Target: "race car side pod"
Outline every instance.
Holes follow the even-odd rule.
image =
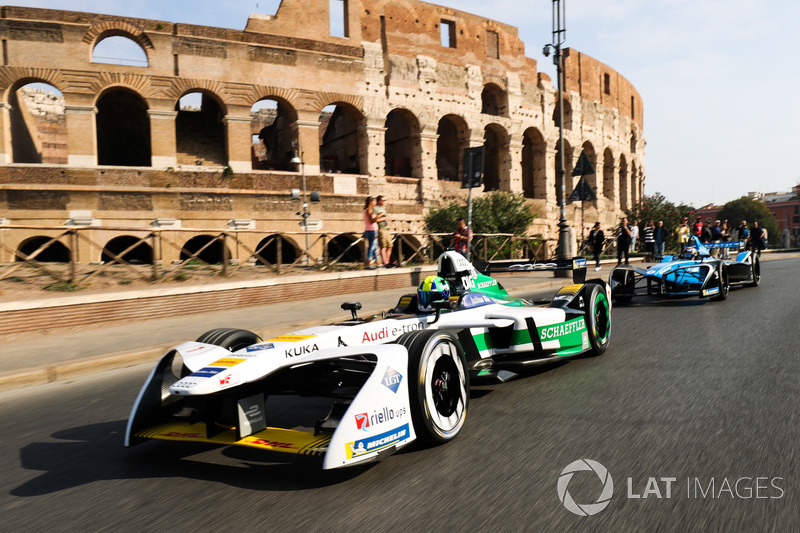
[[[473,266],[480,272],[486,275],[491,275],[492,273],[507,272],[548,271],[556,271],[571,270],[573,274],[573,283],[578,284],[584,283],[586,279],[587,265],[586,259],[582,257],[575,257],[571,259],[556,259],[545,262],[541,262],[525,260],[476,261],[473,262]]]

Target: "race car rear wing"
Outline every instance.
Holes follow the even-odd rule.
[[[586,259],[582,257],[573,257],[575,258],[562,260],[556,259],[543,262],[524,260],[478,261],[473,262],[474,267],[480,272],[487,275],[503,272],[523,272],[546,271],[572,271],[573,282],[577,284],[584,283],[586,279],[587,265]]]

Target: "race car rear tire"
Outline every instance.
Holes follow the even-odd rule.
[[[591,347],[591,353],[594,355],[600,355],[604,353],[609,345],[611,333],[611,308],[605,291],[600,285],[592,284],[588,296],[589,306],[584,317]]]
[[[710,299],[716,301],[721,301],[727,298],[730,287],[729,277],[727,269],[724,265],[720,265],[718,275],[718,284],[719,290],[717,294]]]
[[[197,342],[215,345],[225,348],[233,352],[245,347],[255,344],[262,341],[259,335],[247,330],[230,328],[218,328],[205,333],[198,338]]]
[[[407,333],[397,339],[397,343],[404,346],[409,353],[408,368],[410,405],[412,419],[417,437],[421,440],[430,444],[438,444],[447,442],[455,438],[462,428],[466,417],[469,400],[469,379],[464,352],[455,336],[449,332],[433,330],[424,330]]]
[[[752,260],[751,269],[751,275],[752,281],[746,285],[749,287],[757,287],[760,283],[761,278],[760,265],[760,261],[757,256],[753,256]]]

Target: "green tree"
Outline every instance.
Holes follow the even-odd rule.
[[[522,194],[496,191],[473,200],[472,225],[473,233],[508,233],[516,235],[525,235],[535,216],[531,212]],[[459,202],[453,202],[445,207],[431,209],[424,219],[427,230],[432,233],[452,233],[455,229],[458,218],[467,218],[467,206]]]
[[[781,236],[778,223],[774,215],[763,202],[747,197],[742,197],[725,204],[717,217],[721,220],[727,219],[732,227],[738,227],[744,219],[752,229],[753,222],[758,221],[760,226],[766,228],[770,245],[775,246],[779,245],[781,241]]]
[[[666,249],[673,249],[677,242],[677,229],[683,217],[690,217],[694,211],[694,207],[683,204],[676,205],[669,201],[661,193],[657,192],[652,195],[646,195],[631,209],[625,211],[630,224],[637,224],[640,229],[640,237],[647,221],[652,219],[655,225],[662,219],[668,232]]]

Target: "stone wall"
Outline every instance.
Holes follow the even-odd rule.
[[[417,232],[427,209],[467,196],[458,183],[463,148],[485,144],[487,148],[486,188],[523,193],[538,217],[531,231],[553,238],[559,213],[556,180],[558,128],[556,124],[557,92],[548,76],[537,71],[536,61],[525,56],[516,28],[461,11],[411,0],[348,0],[345,38],[331,35],[327,0],[284,0],[275,16],[251,15],[244,30],[204,27],[170,22],[65,11],[5,6],[0,9],[0,33],[6,52],[0,71],[0,210],[11,223],[63,223],[73,210],[91,211],[94,218],[144,226],[156,218],[171,217],[192,224],[223,224],[233,218],[252,219],[253,226],[279,232],[297,229],[296,205],[287,200],[289,188],[300,188],[303,169],[310,189],[323,191],[323,203],[313,209],[328,229],[357,232],[361,226],[360,206],[366,193],[388,196],[394,230]],[[609,226],[643,195],[644,166],[643,103],[635,88],[615,70],[576,50],[565,50],[565,123],[567,194],[574,184],[570,172],[582,150],[586,150],[598,173],[590,178],[599,199],[584,207],[587,227],[597,220]],[[14,146],[23,144],[14,106],[19,89],[32,82],[50,83],[64,95],[59,159],[36,164],[18,159]],[[321,173],[326,120],[322,109],[335,104],[353,129],[342,145],[358,175]],[[178,100],[190,92],[200,92],[211,107],[206,127],[214,145],[181,142]],[[113,65],[91,61],[94,46],[108,36],[125,36],[138,45],[147,57],[147,66]],[[265,150],[252,139],[265,119],[253,106],[265,98],[277,102],[281,125],[280,161],[265,162]],[[109,145],[102,132],[113,131],[115,117],[137,126],[121,130],[131,140]],[[290,140],[296,145],[305,165],[288,167]],[[580,204],[568,204],[567,214],[572,224],[580,224]],[[449,46],[442,46],[442,24],[451,29]],[[131,154],[114,153],[134,144]],[[200,205],[208,216],[194,217]],[[98,166],[98,161],[124,162]]]

